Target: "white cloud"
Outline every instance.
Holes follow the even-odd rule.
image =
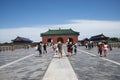
[[[12,42],[10,41],[18,36],[23,37],[24,37],[28,38],[34,41],[40,41],[41,40],[40,35],[41,32],[45,32],[46,30],[46,28],[41,28],[37,27],[29,28],[25,27],[27,28],[19,28],[5,29],[1,29],[0,32],[0,38],[1,36],[0,42]]]
[[[80,32],[79,40],[80,39],[82,39],[87,37],[90,38],[92,36],[103,33],[104,34],[109,37],[120,37],[120,21],[107,21],[91,20],[70,20],[70,23],[66,24],[62,24],[50,25],[44,25],[29,27],[14,28],[8,29],[0,29],[0,42],[10,42],[10,41],[18,36],[29,38],[34,41],[39,41],[41,40],[40,33],[45,32],[50,29],[57,29],[61,28],[64,29],[68,29],[70,28],[74,30],[75,31]]]

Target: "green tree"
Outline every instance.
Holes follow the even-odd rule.
[[[119,38],[115,37],[113,37],[109,39],[111,42],[119,42]]]

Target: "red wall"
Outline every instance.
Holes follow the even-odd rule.
[[[53,43],[57,43],[57,39],[60,37],[63,39],[63,43],[66,43],[69,38],[72,38],[74,43],[78,42],[78,36],[44,36],[42,38],[42,42],[45,43],[47,43],[49,38],[51,38],[53,41]]]

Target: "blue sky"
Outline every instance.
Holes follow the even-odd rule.
[[[31,38],[34,40],[35,36],[34,38],[30,36],[24,35],[27,33],[22,34],[22,33],[14,33],[16,34],[8,39],[4,38],[8,36],[6,30],[10,31],[11,29],[18,30],[18,32],[20,28],[23,28],[27,30],[26,32],[27,32],[31,31],[28,29],[32,28],[41,29],[35,34],[39,34],[44,31],[48,31],[46,29],[50,28],[52,28],[59,28],[54,26],[60,25],[58,26],[64,28],[63,25],[74,24],[77,22],[77,24],[76,25],[78,26],[83,25],[81,24],[80,24],[83,19],[84,23],[85,24],[86,24],[85,22],[88,22],[96,24],[96,22],[103,22],[101,26],[101,28],[104,24],[105,23],[109,28],[109,23],[107,22],[113,23],[112,25],[113,28],[116,24],[117,26],[118,27],[114,30],[118,29],[120,21],[120,0],[0,0],[0,31],[1,29],[0,36],[2,38],[0,41],[1,42],[8,41],[8,42],[17,35],[18,35]],[[120,36],[118,36],[119,32],[117,34],[115,30],[116,35],[105,34],[109,36],[114,36],[120,37]],[[73,30],[79,30],[77,29],[75,27],[75,25],[70,25],[69,27],[75,29]],[[81,39],[85,37],[89,37],[90,35],[87,35],[82,37],[82,33],[81,35]],[[102,31],[98,33],[96,32],[95,34],[97,34],[102,33]],[[97,23],[96,27],[98,27],[100,25]],[[44,24],[45,29],[41,30],[43,27]],[[34,41],[38,41],[40,40],[39,38]],[[86,25],[86,30],[88,26],[89,28],[89,25]],[[97,31],[97,30],[92,29],[95,31]],[[79,31],[80,32],[81,32],[80,28]],[[91,36],[94,35],[92,33]],[[107,33],[108,31],[104,32]],[[113,33],[115,32],[113,31],[112,31]],[[35,37],[40,37],[38,36],[37,36]],[[65,28],[67,28],[66,26]],[[88,33],[89,34],[89,30]],[[34,34],[33,32],[32,34]],[[2,36],[6,36],[4,37]],[[79,22],[79,25],[78,24]]]

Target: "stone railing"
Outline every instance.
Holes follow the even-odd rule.
[[[120,42],[111,42],[113,43],[108,43],[108,45],[114,48],[120,48]],[[97,47],[97,43],[92,44],[95,46],[93,47]]]
[[[4,46],[0,46],[0,52],[3,51],[14,51],[16,49],[29,49],[31,47],[28,45],[6,45]]]
[[[115,42],[114,43],[110,43],[108,44],[115,48],[120,48],[120,42]]]

